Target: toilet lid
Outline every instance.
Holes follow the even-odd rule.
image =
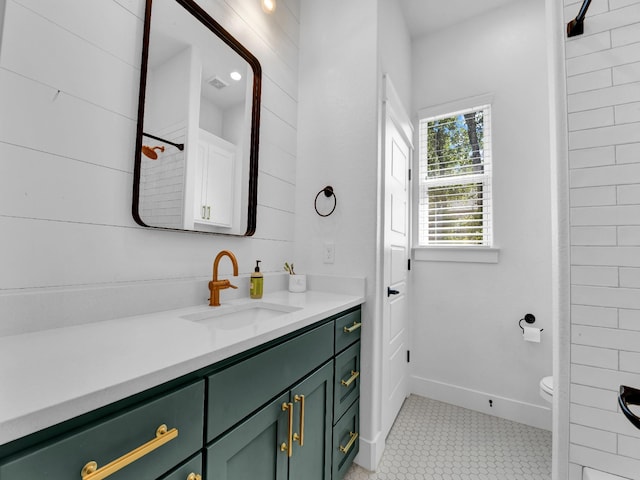
[[[549,377],[544,377],[540,382],[540,386],[543,390],[549,394],[553,394],[553,377],[551,376],[547,376]]]

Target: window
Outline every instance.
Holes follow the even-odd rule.
[[[490,105],[483,105],[440,115],[421,118],[419,125],[419,179],[419,219],[418,238],[420,246],[492,246],[491,209],[491,154]]]

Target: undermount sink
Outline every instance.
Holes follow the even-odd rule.
[[[252,302],[244,304],[229,304],[218,307],[209,307],[207,310],[183,316],[180,318],[200,323],[205,323],[218,329],[227,330],[232,330],[258,324],[265,321],[269,320],[300,310],[300,307],[296,307],[288,305],[265,302]]]

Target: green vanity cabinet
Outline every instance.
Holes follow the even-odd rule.
[[[49,441],[0,461],[0,480],[26,480],[31,479],[64,480],[101,478],[102,468],[113,465],[115,471],[107,478],[114,480],[156,479],[201,450],[204,413],[204,381],[193,384],[102,420],[95,422],[69,434],[54,438]],[[145,454],[136,459],[130,453],[144,445],[148,447]],[[91,462],[96,462],[97,473],[83,468]],[[165,425],[164,433],[156,433],[161,425]]]
[[[277,446],[286,441],[288,417],[283,416],[282,404],[289,401],[289,393],[287,392],[274,400],[210,446],[207,452],[207,479],[225,480],[234,479],[251,479],[260,480],[264,479],[287,480],[288,476],[287,455],[277,451]]]
[[[210,376],[208,380],[208,406],[207,439],[212,440],[275,396],[289,387],[333,356],[333,324],[329,322],[241,361]]]
[[[360,346],[361,312],[359,308],[341,316],[335,320],[335,339],[333,421],[332,474],[332,480],[341,480],[348,470],[359,450],[359,408],[360,386]]]
[[[351,405],[359,398],[360,386],[360,342],[357,342],[335,357],[335,374],[334,397],[334,421],[337,422]]]
[[[291,390],[291,396],[294,406],[294,438],[292,455],[289,462],[290,479],[323,480],[331,480],[332,419],[333,399],[333,369],[330,361],[325,366],[300,383]]]
[[[216,373],[209,378],[208,425],[207,438],[212,441],[207,450],[207,478],[218,480],[336,480],[343,477],[358,451],[357,432],[359,425],[359,391],[361,311],[359,307],[333,317],[329,322]],[[270,400],[267,405],[250,414],[258,406]],[[293,441],[289,441],[289,421],[292,425],[291,433]]]
[[[359,340],[360,340],[362,323],[361,318],[361,309],[359,308],[342,315],[334,320],[335,351],[336,354],[340,352],[350,345]]]
[[[342,480],[344,477],[359,450],[358,437],[359,439],[359,406],[356,401],[347,411],[336,424],[333,429],[333,465],[332,480]]]
[[[358,452],[361,308],[357,306],[294,332],[130,397],[0,447],[0,480],[94,480],[107,478],[115,480],[341,480]],[[95,467],[82,471],[89,462],[95,462]],[[120,467],[109,472],[112,465]]]
[[[207,450],[207,478],[218,480],[292,480],[296,479],[313,480],[331,480],[332,410],[332,400],[333,370],[331,362],[327,362],[324,366],[291,388],[210,445]]]

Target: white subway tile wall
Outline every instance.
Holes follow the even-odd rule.
[[[570,470],[575,477],[584,466],[634,479],[640,479],[640,432],[626,420],[617,404],[617,392],[621,384],[640,388],[640,0],[601,0],[592,3],[586,19],[584,35],[568,39],[566,43],[569,143],[571,251],[571,303]],[[583,1],[564,0],[566,22],[576,16]]]

